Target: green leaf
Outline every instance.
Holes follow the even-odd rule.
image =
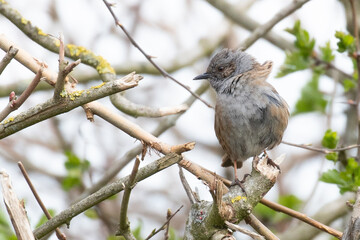
[[[325,133],[325,134],[322,140],[322,145],[327,148],[331,149],[335,149],[338,143],[339,139],[339,137],[335,131],[331,131],[331,129],[328,129]]]
[[[321,113],[325,113],[325,109],[327,105],[327,100],[325,100],[324,93],[320,92],[318,87],[319,83],[319,75],[315,74],[313,74],[313,76],[312,80],[307,83],[303,88],[301,91],[301,96],[300,98],[295,105],[295,108],[293,113],[292,114],[294,115],[302,113],[305,113],[317,111]]]
[[[67,170],[67,175],[62,182],[62,185],[63,189],[67,191],[74,187],[79,186],[81,185],[82,181],[82,177],[84,173],[84,172],[88,170],[90,166],[90,162],[87,160],[81,160],[77,155],[70,151],[66,151],[64,155],[68,158],[67,159],[65,163],[65,167]]]
[[[311,56],[315,44],[315,40],[310,38],[310,36],[308,32],[304,29],[301,28],[301,24],[299,20],[297,21],[296,21],[293,28],[291,29],[286,29],[286,31],[290,33],[296,37],[295,43],[295,47],[298,49],[302,56],[304,56],[306,58],[310,56]]]
[[[324,47],[320,47],[321,55],[321,59],[326,62],[328,63],[332,62],[335,58],[335,55],[332,54],[332,50],[330,46],[330,42],[328,41]]]
[[[347,51],[347,52],[351,53],[355,52],[355,44],[354,37],[350,34],[345,34],[345,33],[340,31],[336,31],[335,36],[339,41],[338,44],[337,42],[338,47],[337,51],[342,53],[343,52]]]
[[[328,160],[332,161],[337,162],[338,158],[338,153],[336,152],[332,152],[334,153],[329,153],[325,155],[325,158]]]
[[[335,169],[331,169],[321,175],[320,180],[321,181],[328,183],[331,183],[338,184],[342,183],[340,176],[340,172]]]
[[[284,64],[280,67],[280,71],[277,73],[276,77],[279,78],[291,73],[309,68],[313,61],[309,58],[305,58],[300,52],[286,52],[286,56]]]
[[[43,214],[40,218],[37,224],[36,223],[36,228],[40,227],[42,225],[46,222],[48,221],[47,217]],[[55,217],[56,213],[54,209],[48,209],[49,214],[53,217],[54,215]]]
[[[350,90],[355,88],[356,86],[356,82],[354,80],[348,79],[344,79],[342,83],[344,88],[344,91],[347,92]]]
[[[91,219],[98,219],[99,217],[96,211],[92,208],[88,209],[84,212],[85,216],[86,216]]]

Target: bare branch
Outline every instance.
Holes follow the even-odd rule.
[[[36,75],[32,81],[25,90],[20,96],[20,97],[16,99],[15,93],[13,91],[10,95],[9,103],[0,113],[0,122],[4,120],[11,112],[17,110],[27,99],[28,98],[39,83],[41,79],[43,71],[43,68],[40,68]]]
[[[260,234],[265,237],[266,240],[279,240],[279,238],[269,229],[256,218],[253,214],[249,214],[249,215],[245,220],[246,223],[252,226],[253,230],[254,229]]]
[[[114,113],[104,106],[95,102],[90,105],[89,103],[89,107],[93,113],[97,115],[120,129],[128,134],[133,137],[143,141],[151,147],[165,154],[172,152],[177,153],[181,153],[193,149],[195,142],[186,143],[181,145],[170,146],[167,144],[162,142],[157,138],[151,134],[141,128],[141,127],[118,114]]]
[[[130,150],[122,157],[114,163],[114,165],[105,172],[100,180],[88,189],[82,193],[81,198],[83,198],[92,193],[96,191],[105,185],[113,179],[123,167],[127,165],[134,158],[141,153],[142,147],[143,146],[139,145]],[[157,128],[153,132],[152,130],[152,135],[157,137],[176,124],[176,122],[182,114],[175,115],[169,116],[163,118],[160,122]],[[196,91],[197,95],[202,95],[209,87],[209,82],[204,81]],[[197,99],[191,95],[183,104],[190,107]]]
[[[309,150],[326,154],[343,151],[349,150],[355,148],[359,148],[360,146],[360,145],[352,145],[340,148],[332,149],[319,148],[310,146],[305,144],[297,144],[284,141],[282,141],[282,143],[287,145],[292,146]]]
[[[145,57],[165,78],[169,78],[170,79],[185,89],[192,95],[198,99],[210,108],[215,108],[210,104],[208,103],[204,100],[198,95],[190,89],[190,88],[174,78],[162,68],[151,59],[154,57],[152,57],[146,53],[145,52],[136,42],[132,37],[128,31],[126,29],[120,22],[115,14],[112,9],[112,5],[110,4],[105,0],[103,0],[103,1],[113,17],[116,25],[120,27],[134,47],[136,47]]]
[[[26,181],[36,200],[47,218],[49,220],[52,218],[50,214],[45,206],[37,192],[30,179],[25,168],[21,162],[18,162],[18,165]],[[66,240],[66,236],[61,232],[59,228],[57,228],[55,229],[57,238],[61,240]]]
[[[15,193],[11,184],[10,177],[3,169],[0,173],[2,190],[4,201],[12,223],[15,230],[16,235],[19,240],[35,240],[34,236],[32,232],[30,224],[27,217],[26,212],[24,208],[24,204],[20,202]]]
[[[181,182],[188,197],[190,201],[191,205],[198,201],[198,199],[196,199],[194,194],[189,184],[186,179],[181,166],[179,164],[179,174]]]
[[[264,237],[260,235],[243,228],[239,227],[239,226],[232,223],[228,221],[225,221],[225,224],[231,229],[235,231],[238,231],[249,236],[253,239],[258,240],[265,240],[265,238]]]
[[[336,230],[317,221],[309,217],[304,214],[291,209],[281,205],[274,202],[269,201],[265,199],[262,199],[261,202],[264,205],[276,211],[285,213],[286,214],[298,219],[312,226],[330,234],[338,238],[341,238],[342,234],[342,233]]]
[[[28,110],[18,115],[6,123],[0,124],[0,139],[15,133],[29,126],[49,118],[71,110],[82,105],[115,93],[137,86],[142,77],[134,73],[131,73],[123,78],[92,87],[86,90],[77,91],[63,96],[64,100],[60,102],[51,99]]]
[[[57,227],[63,224],[67,223],[74,217],[102,201],[123,190],[124,190],[124,184],[128,182],[130,176],[127,176],[116,181],[110,184],[105,186],[98,191],[91,195],[76,203],[70,207],[64,210],[41,226],[34,231],[34,235],[39,239],[52,231]],[[178,162],[182,157],[179,155],[172,153],[150,163],[138,171],[135,181],[139,182],[150,176],[155,174],[160,171]]]
[[[119,228],[116,234],[117,236],[121,236],[125,237],[126,240],[136,240],[132,233],[131,234],[130,224],[128,220],[127,214],[131,191],[134,186],[134,184],[136,184],[135,180],[138,170],[140,163],[140,161],[139,156],[137,156],[131,173],[129,177],[129,179],[125,186],[124,192],[121,204],[120,213],[120,219]]]
[[[254,30],[249,37],[248,37],[240,44],[240,48],[244,48],[246,49],[250,46],[257,40],[262,37],[267,33],[279,22],[300,8],[306,3],[310,0],[299,0],[297,1],[293,1],[286,7],[282,9],[270,20],[264,24],[261,25]]]
[[[10,46],[10,47],[6,54],[0,62],[0,76],[6,67],[15,56],[17,54],[18,50],[19,49],[12,47],[14,46]]]
[[[355,202],[353,206],[353,211],[347,227],[346,228],[343,235],[341,239],[344,240],[353,240],[360,239],[360,230],[359,225],[360,227],[360,188],[358,188],[358,190],[356,194],[356,198]]]
[[[172,214],[169,215],[171,216],[168,216],[166,221],[158,230],[154,231],[153,230],[150,234],[145,240],[147,240],[151,238],[159,232],[163,230],[164,230],[165,226],[167,226],[172,218],[183,208],[183,205],[181,206]]]

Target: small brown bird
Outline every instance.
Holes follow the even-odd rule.
[[[269,84],[266,80],[272,69],[272,62],[268,61],[261,65],[253,57],[246,53],[239,50],[223,49],[212,58],[206,72],[194,78],[194,80],[203,79],[207,79],[215,90],[217,94],[217,98],[215,110],[215,132],[220,144],[225,152],[222,162],[222,167],[234,166],[235,182],[240,183],[237,177],[236,170],[242,167],[244,161],[251,157],[255,157],[261,153],[271,149],[278,145],[281,141],[288,122],[289,115],[288,106],[284,99],[280,96],[273,86]],[[268,163],[280,168],[269,159]]]

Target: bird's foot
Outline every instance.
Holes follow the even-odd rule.
[[[246,192],[243,184],[245,183],[247,177],[252,175],[248,174],[245,174],[243,180],[240,180],[236,177],[232,183],[231,183],[230,187],[236,186],[237,185],[241,188],[244,193],[245,196],[247,196],[247,193]]]
[[[268,157],[267,160],[267,164],[272,166],[278,169],[281,174],[281,170],[279,165],[275,163],[272,159]]]

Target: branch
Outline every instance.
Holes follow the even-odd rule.
[[[354,198],[354,194],[345,194],[337,199],[331,202],[326,204],[319,209],[311,218],[323,223],[324,224],[329,225],[334,221],[346,215],[349,211],[348,206],[344,203]],[[299,222],[299,223],[290,227],[283,233],[279,234],[280,240],[310,240],[315,238],[315,236],[322,232],[318,229],[313,227],[303,222]],[[331,209],[331,211],[328,210]]]
[[[1,139],[17,132],[27,127],[44,120],[68,111],[85,104],[112,94],[137,86],[142,77],[134,73],[132,73],[122,78],[111,82],[104,83],[98,86],[92,87],[86,90],[78,91],[61,96],[65,99],[60,102],[51,99],[43,103],[31,108],[25,112],[22,113],[5,123],[0,124],[0,139]]]
[[[265,238],[264,237],[260,235],[243,228],[239,227],[239,226],[227,221],[225,221],[225,224],[231,229],[235,231],[238,231],[249,236],[253,239],[258,240],[265,240]]]
[[[15,56],[17,54],[18,50],[19,49],[12,47],[14,46],[10,46],[10,47],[6,54],[0,62],[0,76],[6,67]]]
[[[83,198],[88,195],[93,193],[105,185],[109,182],[118,174],[120,170],[128,164],[134,158],[141,153],[142,148],[141,144],[128,151],[125,155],[115,162],[113,166],[106,171],[103,175],[100,180],[88,189],[83,192],[80,197]],[[152,135],[158,137],[167,130],[175,125],[177,120],[182,116],[182,114],[178,114],[163,118],[160,122],[157,128],[153,132],[152,130]],[[209,87],[209,83],[204,81],[196,91],[197,95],[202,95]],[[183,104],[190,106],[196,101],[196,97],[190,96]]]
[[[16,99],[15,92],[10,93],[10,99],[9,103],[0,113],[0,122],[4,120],[10,113],[18,109],[27,99],[28,98],[39,83],[41,79],[43,70],[41,67],[32,81],[25,90],[20,96],[20,97]]]
[[[279,240],[279,238],[273,233],[263,224],[262,225],[261,221],[256,218],[253,214],[249,214],[249,215],[246,219],[245,217],[245,222],[251,226],[255,230],[260,234],[265,237],[266,240]]]
[[[210,104],[208,103],[195,93],[187,86],[177,80],[173,77],[157,64],[152,60],[153,57],[144,52],[144,50],[139,46],[126,29],[120,22],[115,14],[112,9],[112,5],[110,4],[105,0],[103,0],[103,1],[113,17],[114,20],[116,25],[120,27],[134,47],[136,47],[145,57],[165,78],[169,78],[170,79],[185,89],[192,95],[202,102],[207,106],[210,108],[215,108]]]
[[[264,24],[257,27],[251,34],[248,38],[240,44],[240,48],[244,48],[246,49],[251,45],[257,40],[262,37],[267,33],[279,22],[300,8],[306,3],[310,0],[297,0],[299,1],[294,1],[286,7],[281,10],[270,20]]]
[[[231,187],[227,193],[227,188],[222,185],[224,184],[213,176],[210,181],[206,181],[209,185],[209,189],[214,189],[216,193],[216,197],[213,202],[202,201],[192,205],[186,227],[185,235],[185,239],[190,240],[194,239],[198,240],[219,239],[225,235],[227,231],[225,221],[228,221],[232,223],[238,223],[249,215],[253,209],[262,198],[273,186],[280,171],[277,169],[267,164],[267,158],[261,159],[257,159],[253,161],[253,169],[250,175],[243,184],[244,191],[251,194],[246,195],[241,188],[237,185]],[[274,160],[277,164],[284,159],[284,155]],[[183,160],[178,163],[182,166],[185,164]],[[189,169],[189,167],[185,167],[184,168]]]
[[[314,147],[304,144],[296,144],[284,141],[282,141],[282,143],[287,145],[292,146],[309,150],[326,154],[343,151],[349,150],[355,148],[359,148],[360,146],[360,145],[352,145],[340,148],[332,149],[318,148]]]
[[[53,96],[55,100],[60,100],[61,98],[60,93],[64,90],[65,82],[66,75],[64,74],[64,70],[67,65],[67,62],[65,62],[64,57],[65,54],[64,47],[63,37],[61,33],[60,35],[59,40],[60,41],[59,52],[59,70],[57,80],[55,85],[54,96]]]
[[[151,232],[149,236],[144,239],[147,240],[151,238],[158,233],[163,230],[164,230],[165,226],[167,226],[172,218],[184,207],[182,206],[180,206],[174,213],[169,216],[168,216],[166,221],[159,229],[155,231],[155,229]]]
[[[50,214],[45,206],[42,201],[36,190],[31,181],[28,175],[24,166],[21,162],[18,162],[18,165],[26,181],[36,200],[44,213],[44,214],[49,221],[52,218]],[[56,236],[61,240],[66,240],[66,236],[61,232],[59,228],[57,228],[55,229],[56,233]]]
[[[341,239],[344,240],[353,240],[360,239],[360,227],[359,229],[360,223],[360,189],[359,187],[356,196],[356,200],[353,206],[353,211],[351,217],[347,226]]]
[[[70,220],[74,217],[95,205],[116,194],[124,189],[124,185],[129,181],[129,176],[126,176],[102,188],[96,192],[69,207],[61,212],[56,216],[42,225],[34,231],[34,235],[39,239],[43,237],[52,231],[57,227],[63,224],[69,224]],[[138,171],[135,181],[139,182],[156,173],[176,163],[180,160],[182,156],[172,153],[150,163]]]
[[[120,213],[120,219],[119,228],[116,234],[117,236],[121,236],[125,237],[126,240],[136,240],[132,233],[131,234],[130,224],[128,220],[127,214],[131,191],[134,186],[134,184],[136,184],[135,180],[138,169],[140,164],[140,160],[138,156],[137,156],[131,173],[129,177],[129,179],[125,186],[124,192],[121,204]]]
[[[269,201],[265,199],[262,199],[261,203],[276,211],[285,213],[306,223],[314,227],[330,234],[338,238],[341,238],[342,234],[342,232],[340,232],[322,223],[311,218],[304,214],[291,209],[281,205],[274,202]]]
[[[357,86],[356,101],[356,106],[355,104],[356,109],[356,113],[357,123],[358,133],[357,144],[360,145],[360,115],[359,111],[360,95],[360,43],[358,31],[357,19],[356,8],[357,8],[356,4],[354,0],[350,0],[350,2],[352,10],[352,17],[354,30],[354,34],[356,46],[356,52],[354,55],[357,64],[358,80]],[[360,146],[357,151],[357,161],[360,162]]]
[[[171,107],[160,107],[158,108],[140,105],[132,102],[130,101],[120,94],[116,94],[109,97],[113,105],[120,110],[125,113],[134,117],[147,117],[156,118],[185,112],[188,108],[188,106],[183,104],[177,106]]]
[[[193,149],[195,144],[194,142],[186,143],[181,145],[177,145],[171,146],[167,144],[162,142],[157,138],[151,134],[141,128],[141,127],[118,114],[114,113],[104,106],[95,102],[88,105],[92,112],[105,120],[128,134],[133,137],[137,139],[142,140],[151,147],[164,154],[167,154],[172,152],[177,153],[181,153]]]
[[[27,217],[26,212],[24,208],[24,203],[21,203],[13,190],[10,179],[9,175],[4,171],[0,171],[1,183],[4,202],[8,212],[13,226],[17,237],[20,240],[35,240],[33,233],[32,233],[30,224]]]

